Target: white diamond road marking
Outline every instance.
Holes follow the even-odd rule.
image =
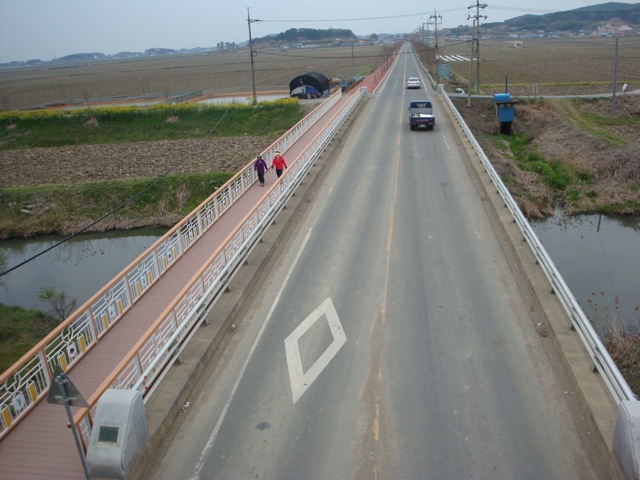
[[[294,405],[310,385],[311,385],[346,342],[346,337],[330,296],[310,314],[284,341],[291,386]],[[310,368],[304,373],[298,343],[302,336],[317,320],[324,316],[327,320],[334,340]]]

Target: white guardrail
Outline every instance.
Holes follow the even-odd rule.
[[[135,303],[216,221],[257,179],[251,162],[187,217],[173,228],[57,327],[20,360],[0,376],[0,439],[47,394],[56,365],[67,371],[82,358]],[[169,358],[173,351],[167,347],[167,342],[182,338],[174,332],[187,335],[196,316],[192,314],[212,300],[206,299],[228,282],[233,271],[240,262],[238,258],[265,224],[263,218],[273,212],[289,190],[301,162],[296,162],[256,211],[229,240],[228,244],[202,269],[201,276],[191,283],[173,309],[161,321],[149,339],[135,355],[136,361],[124,368],[114,388],[130,388],[151,365],[157,365],[159,358]],[[343,97],[339,90],[308,115],[262,153],[268,158],[278,150],[284,152],[305,133]],[[159,373],[159,367],[152,367],[145,378],[144,385],[149,385]],[[359,91],[349,103],[351,110],[364,94]]]
[[[599,338],[593,327],[531,227],[528,221],[504,184],[470,130],[444,90],[443,85],[438,85],[438,91],[453,113],[479,157],[484,167],[519,227],[524,237],[532,249],[536,258],[569,317],[571,322],[570,327],[576,330],[587,350],[595,368],[601,375],[610,392],[617,404],[625,400],[637,400],[635,396]]]

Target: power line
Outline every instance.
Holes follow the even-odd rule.
[[[487,15],[481,15],[479,10],[487,8],[488,4],[482,4],[477,0],[476,0],[476,4],[467,8],[470,9],[476,8],[476,15],[468,15],[468,19],[473,19],[471,47],[471,53],[468,92],[468,107],[471,107],[471,90],[474,54],[474,50],[475,48],[476,70],[476,94],[480,94],[480,61],[479,30],[480,19],[486,19]]]
[[[145,188],[124,202],[93,222],[68,236],[53,245],[12,267],[0,273],[1,277],[13,271],[34,260],[44,254],[63,244],[84,232],[93,226],[113,215],[118,211],[131,203],[143,194],[161,181],[184,164],[185,159],[194,154],[197,149],[201,148],[204,142],[213,134],[232,107],[228,107],[216,124],[198,144],[175,164],[176,165]]]
[[[147,191],[156,185],[173,172],[183,165],[187,158],[193,154],[202,147],[203,143],[213,134],[232,107],[228,107],[217,123],[197,145],[176,163],[176,165],[145,188],[121,204],[91,223],[69,235],[53,245],[10,268],[4,271],[0,272],[1,277],[19,268],[54,249],[81,234],[102,221],[111,216],[134,201]],[[347,59],[352,57],[343,56],[341,57],[325,56],[316,57],[310,56],[297,56],[302,58],[333,59]],[[261,53],[269,55],[279,55],[291,57],[295,55],[270,53],[262,51]],[[362,56],[359,58],[376,58],[383,55],[369,55],[367,56]],[[243,64],[240,62],[231,62],[234,64]]]
[[[427,16],[431,12],[422,12],[418,13],[372,17],[349,18],[331,19],[300,19],[296,20],[282,19],[262,19],[261,22],[278,23],[308,23],[331,22],[361,21],[378,20],[422,16]],[[442,11],[443,13],[448,12],[461,11],[465,8],[457,8]]]

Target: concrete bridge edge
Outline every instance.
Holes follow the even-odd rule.
[[[438,97],[448,120],[458,134],[458,146],[462,153],[481,200],[491,220],[524,298],[530,306],[531,317],[540,336],[549,338],[552,347],[561,361],[563,369],[574,390],[581,408],[582,417],[573,411],[576,422],[585,426],[579,433],[585,444],[597,454],[611,479],[626,479],[613,449],[614,432],[618,408],[600,375],[593,369],[593,365],[577,333],[571,329],[571,322],[535,257],[533,252],[491,180],[474,148],[445,101]]]

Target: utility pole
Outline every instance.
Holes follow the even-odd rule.
[[[467,107],[471,107],[471,87],[472,83],[473,65],[473,59],[475,39],[475,19],[474,17],[472,24],[471,53],[469,64],[470,68],[469,69],[468,88],[467,93]]]
[[[247,8],[247,18],[249,34],[249,42],[251,62],[252,86],[253,100],[254,105],[257,103],[256,86],[255,82],[254,61],[254,57],[257,52],[254,52],[252,47],[251,24],[252,23],[260,22],[262,20],[252,19],[251,20],[250,15],[249,8]]]
[[[613,83],[612,106],[612,114],[615,115],[616,113],[616,102],[617,80],[617,75],[618,53],[618,42],[619,38],[616,34],[615,49],[614,72]]]
[[[351,47],[352,65],[352,69],[353,73],[352,76],[352,80],[355,81],[355,67],[354,48],[354,40],[352,39],[351,43]]]
[[[438,24],[441,23],[442,17],[443,16],[437,15],[437,10],[433,15],[428,18],[433,19],[435,19],[433,21],[435,28],[435,36],[434,40],[435,44],[435,54],[436,64],[437,66],[438,56]]]
[[[476,69],[476,94],[480,94],[480,56],[479,29],[480,19],[487,19],[487,15],[480,15],[480,9],[484,9],[489,5],[480,3],[479,0],[476,0],[476,4],[467,8],[470,9],[476,8],[476,15],[469,15],[467,19],[473,19],[473,26],[472,30],[470,70],[468,101],[468,106],[470,106],[471,100],[471,87],[472,65],[474,58],[474,51],[475,49]]]

